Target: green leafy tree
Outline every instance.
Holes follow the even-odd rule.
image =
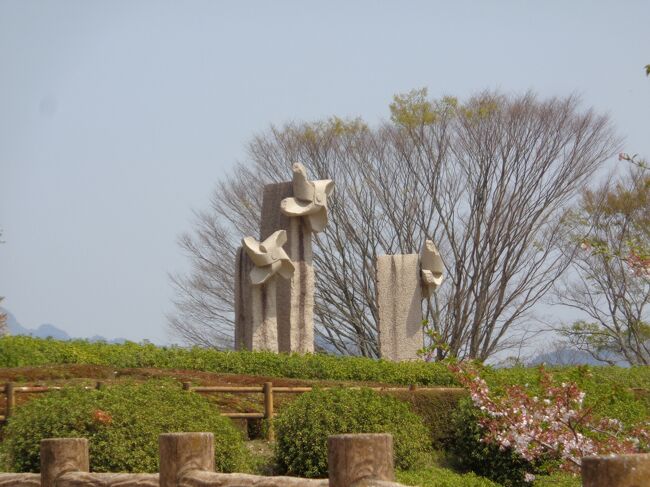
[[[650,239],[650,176],[642,160],[637,163],[629,168],[626,174],[617,181],[607,183],[594,190],[585,191],[579,206],[568,215],[566,224],[570,227],[565,240],[564,251],[573,254],[571,274],[556,289],[557,302],[578,310],[586,316],[560,331],[576,346],[598,359],[612,363],[621,359],[633,365],[650,365]],[[621,154],[620,158],[626,160],[629,156]]]

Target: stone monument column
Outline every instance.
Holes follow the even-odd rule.
[[[278,352],[278,332],[276,298],[277,275],[289,280],[294,272],[294,267],[289,257],[282,247],[287,238],[285,230],[277,230],[261,243],[251,237],[244,238],[237,254],[235,292],[236,297],[235,308],[235,349],[260,350]]]
[[[277,300],[278,344],[280,352],[289,352],[310,353],[314,351],[314,329],[313,320],[315,279],[313,265],[312,242],[312,232],[321,232],[327,224],[327,198],[333,190],[335,184],[330,180],[307,181],[305,167],[297,163],[293,165],[293,181],[267,185],[264,188],[261,218],[261,238],[264,239],[278,229],[285,230],[287,235],[287,253],[295,267],[295,271],[290,279],[277,282]]]
[[[420,255],[416,254],[378,256],[376,263],[376,284],[379,326],[380,357],[394,361],[415,360],[419,358],[418,353],[424,346],[424,338],[422,308],[423,297],[428,297],[442,283],[444,267],[441,257],[432,241],[427,240]]]

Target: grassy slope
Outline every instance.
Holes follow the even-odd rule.
[[[62,385],[82,383],[89,384],[98,379],[108,383],[126,380],[145,380],[155,377],[169,377],[202,385],[225,384],[239,385],[258,384],[269,380],[278,385],[382,385],[409,384],[451,386],[457,385],[444,364],[410,363],[396,363],[353,357],[336,357],[316,354],[307,356],[242,352],[219,352],[215,350],[168,348],[128,343],[123,345],[93,344],[82,341],[64,342],[23,337],[0,338],[0,368],[0,382],[9,381]],[[550,370],[557,381],[576,381],[587,393],[587,402],[599,412],[630,421],[650,418],[650,368],[584,367],[565,367]],[[398,479],[405,484],[426,487],[489,487],[498,485],[476,476],[459,474],[438,465],[424,470],[398,473]],[[515,368],[495,370],[486,369],[483,374],[490,385],[498,389],[511,384],[528,384],[533,392],[537,387],[539,374],[536,369]],[[226,411],[261,410],[260,395],[239,396],[220,394],[210,398]],[[579,480],[561,475],[537,480],[535,487],[559,486],[566,487],[580,486]],[[264,459],[260,457],[260,468],[268,468]],[[28,400],[27,396],[19,396],[19,400]]]

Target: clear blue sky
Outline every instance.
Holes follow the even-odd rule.
[[[76,336],[104,335],[166,342],[164,313],[170,310],[171,289],[166,272],[186,269],[187,262],[175,242],[178,234],[191,228],[191,210],[205,207],[216,180],[243,157],[246,140],[272,123],[320,118],[335,114],[377,121],[387,117],[392,94],[426,86],[433,97],[450,94],[462,97],[488,87],[516,93],[532,89],[544,96],[581,93],[585,104],[610,113],[626,142],[626,150],[650,156],[650,78],[645,78],[642,67],[650,62],[649,1],[361,1],[86,1],[0,0],[0,221],[6,243],[0,247],[0,296],[25,327],[50,322]]]

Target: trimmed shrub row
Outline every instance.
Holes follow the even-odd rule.
[[[0,337],[0,367],[38,366],[56,364],[80,364],[112,366],[118,368],[142,368],[147,367],[197,370],[223,373],[259,375],[277,377],[323,380],[343,380],[377,382],[407,385],[412,384],[448,386],[457,384],[445,365],[420,362],[397,363],[360,357],[345,357],[320,354],[278,354],[267,352],[248,352],[220,351],[202,348],[160,347],[150,344],[138,344],[130,342],[123,344],[91,343],[83,340],[65,341],[18,336]]]
[[[42,438],[84,437],[89,439],[91,470],[97,472],[158,472],[158,435],[167,432],[213,432],[215,436],[215,463],[218,469],[225,472],[245,471],[248,464],[248,456],[242,436],[229,419],[221,416],[218,410],[199,394],[188,394],[180,389],[175,381],[154,380],[143,384],[129,384],[90,391],[79,388],[69,388],[49,393],[31,401],[16,410],[3,431],[4,438],[0,446],[0,464],[9,471],[24,472],[38,472],[40,442]]]

